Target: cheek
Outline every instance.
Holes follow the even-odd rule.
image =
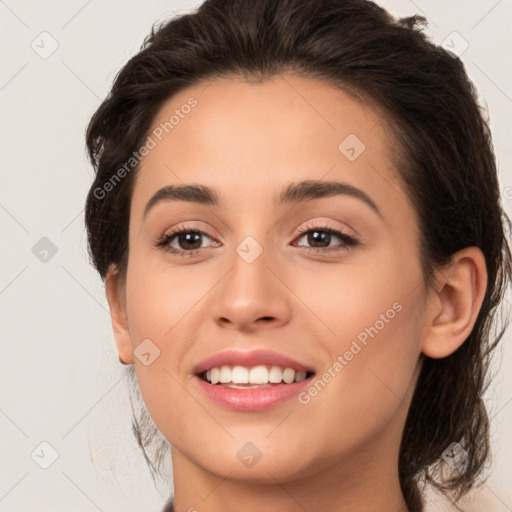
[[[419,358],[423,323],[423,303],[421,269],[413,260],[405,262],[405,256],[388,250],[379,253],[371,265],[359,266],[341,266],[327,274],[319,275],[300,285],[298,279],[294,288],[298,296],[307,297],[307,304],[315,314],[304,317],[300,330],[311,331],[314,324],[320,327],[316,328],[318,346],[327,356],[328,361],[318,378],[317,391],[314,397],[303,397],[305,402],[310,398],[311,410],[320,416],[337,419],[349,429],[366,422],[369,428],[389,419],[403,399],[411,382]],[[370,410],[373,417],[367,418]]]
[[[304,310],[309,322],[304,328],[313,329],[328,343],[330,354],[350,348],[351,340],[357,338],[363,343],[374,338],[389,338],[383,349],[388,350],[393,349],[393,344],[403,331],[405,318],[409,318],[407,325],[420,309],[418,305],[421,276],[421,269],[414,253],[405,249],[399,250],[390,243],[367,249],[355,258],[338,264],[292,272],[287,275],[293,291],[305,306]]]
[[[135,253],[130,259],[127,277],[126,291],[127,297],[127,311],[132,339],[132,343],[136,344],[146,338],[154,339],[161,349],[165,348],[162,344],[163,339],[177,339],[177,334],[182,327],[180,323],[184,320],[194,304],[198,302],[204,292],[199,285],[201,280],[191,267],[165,268],[160,265],[152,264],[155,258],[150,258],[141,251],[140,255]]]
[[[385,300],[369,299],[361,300],[358,307],[350,304],[351,315],[346,316],[339,314],[337,323],[333,324],[336,335],[323,339],[323,348],[329,355],[329,361],[301,398],[301,412],[297,412],[297,417],[306,418],[305,424],[316,424],[317,431],[321,433],[312,444],[310,456],[314,457],[315,445],[321,444],[337,455],[345,455],[365,449],[390,424],[396,425],[395,432],[400,423],[399,418],[405,418],[409,404],[408,396],[415,384],[414,377],[419,355],[418,331],[415,320],[417,305],[410,299],[392,302],[396,295],[391,293]],[[287,444],[287,434],[285,430],[276,435],[275,443]],[[392,446],[395,441],[390,439],[388,444]]]
[[[140,258],[135,252],[130,255],[126,286],[127,311],[131,341],[135,356],[134,361],[138,384],[145,404],[151,416],[159,426],[168,423],[171,419],[166,417],[175,409],[170,404],[183,397],[183,389],[178,383],[179,365],[189,339],[184,330],[187,318],[187,313],[200,298],[200,291],[190,284],[190,279],[179,272],[165,272],[147,267],[148,259]],[[141,351],[142,343],[149,344],[151,354],[149,363],[136,355]]]

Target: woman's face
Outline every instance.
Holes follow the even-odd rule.
[[[133,191],[129,231],[129,255],[125,291],[127,330],[115,336],[123,359],[134,362],[141,393],[151,417],[172,446],[174,461],[218,475],[264,482],[284,482],[335,467],[349,479],[355,463],[371,471],[396,468],[401,432],[419,370],[426,301],[420,264],[416,214],[396,178],[392,162],[392,142],[381,114],[325,83],[286,74],[257,84],[225,78],[185,89],[162,108],[154,122]],[[272,351],[276,358],[228,359],[221,356],[213,366],[242,366],[233,373],[213,370],[209,375],[244,380],[254,366],[268,366],[271,375],[280,375],[273,367],[296,369],[295,378],[304,378],[303,369],[315,372],[301,383],[261,384],[256,388],[206,383],[196,373],[203,360],[230,350],[246,353]],[[217,202],[205,201],[206,194],[183,193],[173,198],[166,187],[181,187],[192,184],[210,189]],[[300,186],[300,182],[328,184],[329,188]],[[186,233],[165,239],[174,230]],[[289,357],[293,362],[279,361],[278,356]],[[255,369],[252,377],[266,379]],[[282,376],[294,377],[289,369]]]

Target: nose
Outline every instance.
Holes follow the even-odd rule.
[[[269,251],[265,250],[251,263],[235,252],[232,267],[216,288],[216,292],[212,298],[213,305],[212,310],[214,321],[221,327],[247,332],[278,327],[289,322],[291,310],[290,297],[292,293],[286,285],[286,277],[275,262],[271,262],[268,256]]]

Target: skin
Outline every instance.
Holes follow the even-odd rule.
[[[482,251],[472,246],[455,255],[452,265],[439,271],[436,285],[427,291],[423,283],[419,257],[418,228],[415,210],[397,179],[392,162],[393,140],[381,113],[327,84],[287,73],[259,83],[225,78],[190,87],[168,101],[154,121],[154,127],[165,121],[193,95],[199,103],[142,161],[134,188],[130,214],[128,267],[125,282],[112,267],[105,283],[119,357],[135,367],[140,390],[152,419],[171,445],[176,510],[294,512],[298,510],[363,511],[407,511],[398,478],[399,442],[424,355],[440,359],[454,352],[470,334],[485,294],[486,268]],[[271,349],[313,366],[319,378],[367,327],[373,326],[397,302],[402,308],[306,405],[294,398],[263,412],[234,412],[213,403],[201,392],[192,376],[192,368],[203,359],[225,349]],[[364,191],[378,205],[382,218],[356,197],[339,195],[275,207],[272,197],[288,184],[305,179],[344,181]],[[157,203],[143,219],[144,206],[160,187],[188,183],[203,184],[215,188],[222,204],[220,208],[178,201]],[[160,236],[181,225],[204,231],[200,253],[186,257],[171,255],[155,245]],[[361,244],[335,252],[344,242],[335,236],[323,244],[324,253],[308,252],[314,241],[297,228],[324,228],[326,224],[356,237]],[[349,134],[356,134],[367,148],[352,162],[337,147]],[[252,236],[264,250],[254,262],[248,264],[235,250],[247,236]],[[160,349],[160,356],[146,367],[132,351],[148,337]],[[263,454],[254,467],[245,467],[236,454],[249,441]],[[191,251],[189,246],[175,238],[171,246]]]

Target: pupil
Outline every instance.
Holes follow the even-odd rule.
[[[319,242],[319,238],[320,238],[320,242],[324,241],[325,242],[326,240],[328,245],[330,241],[331,234],[326,232],[312,231],[314,232],[311,232],[308,238],[308,242],[311,245],[315,246],[315,244]],[[314,235],[320,235],[319,237]]]
[[[201,244],[200,239],[200,234],[195,232],[189,232],[191,233],[180,234],[179,239],[180,244],[181,246],[183,241],[186,244],[184,245],[189,244],[189,248],[195,249],[196,248],[200,248]],[[190,247],[190,244],[194,245],[194,241],[191,239],[196,236],[195,244],[198,246]]]

